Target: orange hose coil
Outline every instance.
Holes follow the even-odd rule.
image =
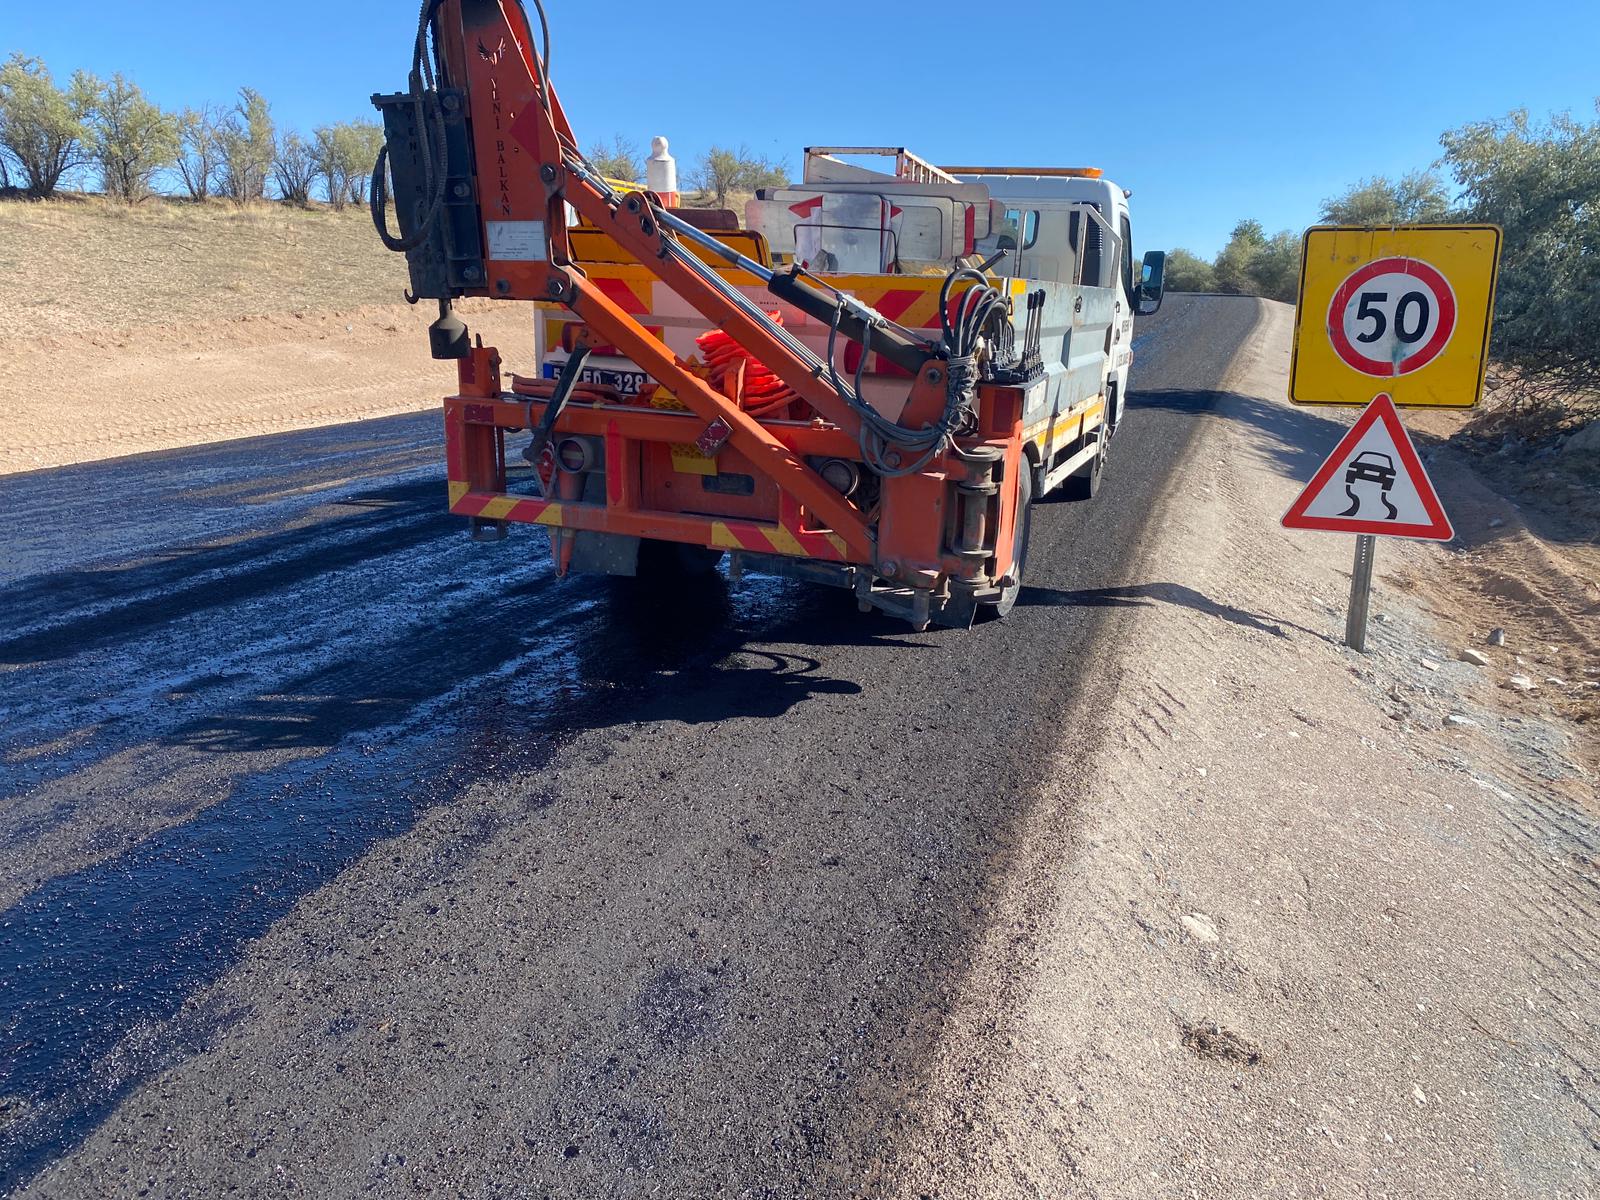
[[[737,395],[733,396],[744,410],[755,416],[775,415],[798,400],[797,394],[780,378],[723,330],[714,329],[697,337],[696,342],[708,371],[709,381],[726,395],[730,394],[728,386],[730,373],[737,379],[736,368],[743,366],[742,386],[737,387]],[[774,312],[767,314],[774,323],[781,325],[781,313]]]

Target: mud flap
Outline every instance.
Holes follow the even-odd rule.
[[[569,571],[574,572],[632,577],[637,575],[641,537],[584,530],[576,531]]]

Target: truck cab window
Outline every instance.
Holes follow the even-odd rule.
[[[1070,239],[1079,259],[1079,278],[1085,286],[1107,287],[1112,286],[1112,279],[1104,272],[1104,240],[1102,234],[1101,223],[1079,211],[1073,211],[1070,218]],[[1081,207],[1099,210],[1099,204],[1087,204]]]
[[[1005,215],[1005,221],[1017,241],[1018,248],[1024,250],[1032,248],[1038,240],[1040,213],[1036,210],[1027,210],[1007,209]]]

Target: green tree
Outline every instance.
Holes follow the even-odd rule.
[[[342,210],[348,203],[360,201],[368,185],[373,164],[382,141],[382,129],[371,121],[356,121],[318,127],[311,147],[315,176],[322,180],[328,202],[337,210]]]
[[[787,166],[752,153],[747,146],[742,145],[736,150],[715,146],[711,147],[688,174],[687,182],[700,193],[699,199],[716,207],[724,207],[730,194],[736,192],[752,192],[760,188],[785,186],[789,182]]]
[[[65,176],[89,160],[87,120],[96,105],[96,87],[92,78],[79,71],[65,90],[57,87],[42,61],[15,52],[0,68],[0,147],[12,161],[29,194],[42,199],[53,195]]]
[[[589,162],[603,175],[613,179],[638,183],[643,181],[645,173],[637,144],[619,134],[613,136],[609,144],[603,141],[594,143],[588,153]]]
[[[1182,247],[1169,251],[1166,259],[1164,283],[1166,290],[1177,292],[1212,292],[1217,290],[1216,272],[1212,264]]]
[[[220,158],[219,131],[223,116],[212,104],[203,104],[200,109],[186,108],[177,118],[179,153],[175,164],[180,180],[191,198],[200,201],[206,200],[216,180]]]
[[[1360,226],[1386,226],[1410,223],[1440,222],[1450,214],[1450,200],[1443,184],[1432,171],[1416,171],[1392,180],[1383,176],[1365,178],[1339,196],[1325,200],[1322,205],[1321,220],[1327,224]]]
[[[328,202],[336,210],[343,210],[349,200],[349,178],[351,166],[348,139],[345,135],[345,124],[319,126],[314,132],[311,150],[316,177],[322,180]]]
[[[369,189],[373,166],[384,141],[384,132],[379,124],[370,120],[358,120],[346,123],[342,126],[348,145],[347,153],[350,160],[350,173],[347,180],[347,194],[351,202],[360,203],[366,198]]]
[[[1497,357],[1554,386],[1593,395],[1600,386],[1600,121],[1585,122],[1561,113],[1542,126],[1531,121],[1526,111],[1517,111],[1502,119],[1468,124],[1441,137],[1446,162],[1460,186],[1467,218],[1500,224],[1504,232],[1493,334],[1493,348]]]
[[[98,86],[98,97],[89,119],[89,142],[93,156],[100,167],[104,193],[130,204],[149,197],[153,175],[177,161],[180,146],[178,120],[147,99],[137,86],[117,72],[108,83]]]
[[[782,162],[774,162],[761,155],[747,162],[741,190],[754,191],[765,188],[780,188],[787,187],[791,181],[787,164]]]
[[[240,205],[262,199],[277,147],[269,105],[259,93],[249,88],[242,88],[233,110],[221,124],[218,131],[218,182],[221,193]]]
[[[1256,289],[1251,266],[1266,244],[1266,238],[1260,221],[1246,219],[1239,222],[1233,230],[1229,241],[1219,253],[1214,265],[1217,290],[1229,294],[1253,294]]]
[[[1301,249],[1301,238],[1292,231],[1284,230],[1267,239],[1251,260],[1249,272],[1255,294],[1271,299],[1292,303],[1297,299]]]
[[[1228,294],[1255,295],[1278,300],[1293,301],[1297,294],[1301,239],[1292,231],[1284,230],[1268,238],[1259,220],[1247,219],[1237,224],[1213,266],[1216,290]]]
[[[313,144],[309,143],[296,132],[286,131],[276,137],[271,172],[279,197],[286,203],[299,207],[308,207],[312,187],[318,175],[318,167]]]

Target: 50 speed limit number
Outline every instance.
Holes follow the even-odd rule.
[[[1455,330],[1457,306],[1454,292],[1444,275],[1425,261],[1409,258],[1391,257],[1369,262],[1348,276],[1335,292],[1327,314],[1328,337],[1340,360],[1366,375],[1389,378],[1404,375],[1424,367],[1443,351]]]

